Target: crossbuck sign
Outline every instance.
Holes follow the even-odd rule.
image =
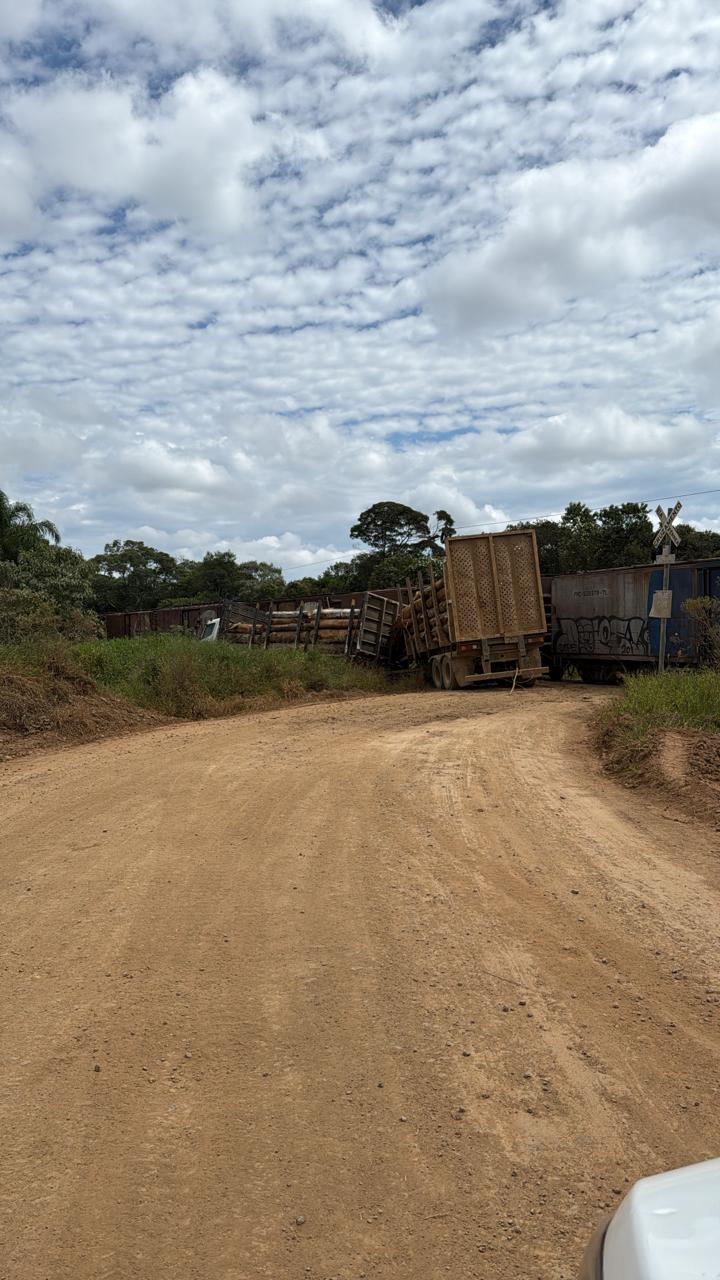
[[[656,549],[662,545],[663,549],[661,554],[657,556],[657,562],[663,565],[662,591],[656,591],[650,616],[660,618],[660,625],[658,659],[658,671],[665,670],[667,626],[668,618],[672,617],[672,593],[670,589],[670,564],[676,559],[671,550],[671,544],[677,547],[682,539],[673,527],[673,523],[682,507],[682,503],[678,501],[666,513],[660,504],[655,510],[659,520],[659,529],[654,539]]]
[[[661,505],[657,505],[656,512],[659,522],[659,529],[653,541],[654,548],[665,544],[679,546],[681,540],[679,535],[673,527],[673,523],[682,508],[682,503],[678,500],[675,505],[666,512]]]

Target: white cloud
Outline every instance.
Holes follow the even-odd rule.
[[[712,487],[716,473],[720,254],[717,86],[720,18],[711,0],[565,2],[549,8],[533,0],[430,0],[394,16],[368,0],[210,0],[202,6],[188,0],[48,0],[16,10],[0,3],[0,85],[0,295],[0,484],[60,520],[65,536],[93,552],[108,538],[148,528],[170,549],[251,548],[293,570],[348,551],[348,528],[363,505],[393,497],[431,511],[443,506],[469,526],[558,510],[572,497],[600,502]]]
[[[39,23],[42,14],[43,0],[22,0],[22,4],[15,0],[0,0],[0,40],[21,40],[31,33]]]
[[[246,176],[247,167],[261,154],[263,132],[252,120],[253,102],[246,89],[209,68],[181,76],[157,103],[130,84],[90,83],[80,77],[68,77],[39,89],[21,91],[11,98],[8,113],[26,147],[25,170],[32,156],[35,187],[45,194],[68,187],[112,203],[140,202],[150,213],[164,219],[186,219],[203,232],[233,233],[249,221],[253,202]]]

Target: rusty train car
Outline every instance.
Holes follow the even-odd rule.
[[[156,609],[109,613],[102,617],[107,639],[132,638],[148,634],[173,632],[178,629],[200,635],[206,622],[221,615],[223,606],[221,602],[205,604],[178,606]]]
[[[626,673],[657,669],[661,620],[653,615],[654,596],[662,587],[662,567],[654,564],[643,565],[562,575],[544,580],[547,600],[549,586],[550,626],[543,653],[552,679],[561,679],[570,666],[576,669],[583,680],[593,683],[614,683]],[[683,611],[684,601],[697,597],[720,597],[720,562],[720,558],[676,563],[670,566],[671,615],[667,621],[667,664],[671,667],[696,666],[702,661],[695,624]]]

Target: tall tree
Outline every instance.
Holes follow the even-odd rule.
[[[630,502],[606,507],[596,513],[597,531],[594,568],[605,568],[645,563],[651,558],[654,531],[647,504]]]
[[[0,490],[0,559],[17,562],[22,551],[31,549],[39,543],[49,543],[60,544],[60,535],[56,526],[49,520],[36,518],[32,508],[28,503],[20,501],[16,502],[11,501],[7,494]]]
[[[678,559],[684,561],[696,559],[709,558],[720,556],[720,533],[708,530],[699,530],[688,524],[679,524],[675,526],[681,538],[680,546],[676,550]]]
[[[362,512],[350,530],[350,537],[374,549],[383,558],[393,551],[400,550],[419,543],[430,538],[431,534],[429,521],[426,515],[403,504],[392,502],[378,502]]]
[[[560,522],[564,537],[564,545],[562,559],[564,572],[575,572],[596,567],[598,529],[595,515],[586,504],[578,502],[569,503]]]
[[[162,596],[173,594],[177,589],[178,563],[170,554],[148,546],[141,541],[116,539],[105,545],[104,552],[91,559],[96,571],[95,586],[95,600],[98,611],[105,612],[148,609],[156,607]]]

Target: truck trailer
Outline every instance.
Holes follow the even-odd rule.
[[[545,638],[546,621],[535,533],[532,529],[499,533],[452,537],[446,541],[443,578],[425,583],[419,574],[417,584],[406,583],[407,599],[399,614],[396,630],[401,651],[399,655],[409,665],[421,668],[437,689],[469,688],[484,682],[508,680],[528,685],[548,670],[541,662],[541,647]]]

